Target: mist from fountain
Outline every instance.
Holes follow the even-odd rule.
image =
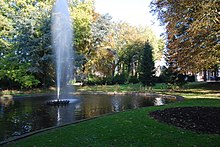
[[[73,78],[73,70],[74,54],[73,45],[72,47],[73,34],[72,23],[69,11],[68,10],[68,5],[67,0],[56,0],[52,12],[52,23],[51,27],[52,35],[52,41],[53,51],[55,56],[56,70],[56,79],[57,95],[57,99],[58,101],[63,98],[69,98],[71,93],[73,92],[73,86],[70,85],[70,82]]]

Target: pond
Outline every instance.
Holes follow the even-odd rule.
[[[168,102],[170,100],[161,98],[151,97],[146,98],[142,96],[124,95],[77,95],[74,100],[70,101],[68,105],[60,107],[54,106],[46,106],[46,101],[54,99],[54,96],[46,96],[28,97],[8,99],[0,99],[0,142],[8,139],[12,137],[19,136],[26,133],[50,127],[57,126],[65,124],[74,122],[80,120],[97,116],[109,113],[116,112],[124,111],[128,109],[135,109],[141,107],[151,106],[156,105],[162,105]]]

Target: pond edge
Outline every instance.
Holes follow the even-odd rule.
[[[48,131],[55,129],[61,128],[66,126],[76,124],[87,121],[92,120],[103,117],[115,114],[121,112],[111,112],[113,113],[108,113],[103,115],[95,116],[90,118],[79,120],[69,123],[64,124],[62,125],[50,127],[38,130],[21,135],[20,136],[12,137],[4,141],[2,141],[0,142],[0,146],[7,146],[8,143],[12,143],[15,141],[19,141],[17,140],[23,139],[27,137],[29,137],[33,135]],[[149,97],[152,96],[156,96],[161,97],[167,99],[175,99],[178,101],[176,102],[183,101],[184,99],[184,97],[177,95],[172,95],[153,93],[135,92],[76,92],[72,95],[85,95],[89,94],[98,95],[104,94],[102,95],[126,95],[143,96]],[[38,96],[52,96],[56,94],[30,94],[32,95],[19,96],[21,95],[17,96],[15,95],[14,97],[12,94],[12,98],[20,98]]]

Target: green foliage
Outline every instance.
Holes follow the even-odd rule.
[[[1,35],[0,40],[0,58],[5,52],[6,54],[7,49],[11,47],[10,38],[11,40],[12,35],[11,33],[13,29],[11,19],[7,16],[10,16],[10,11],[9,4],[2,0],[0,3],[0,11],[1,9],[0,14],[0,37]]]
[[[8,73],[0,75],[1,79],[7,78],[13,81],[19,83],[23,87],[30,87],[38,85],[41,81],[43,84],[41,77],[47,78],[51,71],[46,69],[50,64],[51,59],[49,58],[51,50],[50,43],[50,18],[51,6],[47,5],[43,2],[37,2],[33,0],[29,1],[21,1],[19,0],[15,2],[13,0],[9,1],[1,1],[0,4],[5,3],[5,5],[0,5],[4,9],[1,9],[0,14],[5,16],[8,24],[11,26],[11,29],[7,29],[3,25],[3,30],[6,31],[7,30],[6,36],[2,38],[10,43],[10,45],[5,45],[3,50],[0,50],[1,57],[0,60],[2,64],[0,65],[2,73]],[[48,5],[50,1],[46,1]]]
[[[170,68],[163,67],[165,68],[162,70],[162,73],[160,77],[162,78],[162,81],[168,84],[182,86],[187,83],[187,82],[186,78],[188,77],[180,73],[174,71]]]
[[[125,84],[127,80],[127,77],[125,73],[121,74],[118,74],[114,76],[113,83],[118,84]]]
[[[155,70],[154,65],[154,63],[152,53],[152,48],[149,43],[146,43],[144,48],[143,51],[141,58],[140,67],[140,73],[139,78],[142,84],[145,85],[152,86],[154,83],[154,72],[155,74],[154,68]]]
[[[21,88],[29,88],[35,86],[39,84],[39,82],[34,76],[27,72],[27,68],[30,66],[27,64],[19,64],[15,61],[17,60],[11,60],[10,63],[10,65],[6,66],[0,68],[0,72],[2,73],[0,79],[4,80],[6,78],[14,82],[19,83]],[[4,65],[5,65],[9,64],[8,60]]]
[[[111,24],[110,22],[111,18],[109,15],[101,15],[95,14],[97,15],[95,18],[91,27],[92,35],[92,40],[90,49],[88,53],[86,54],[85,55],[88,63],[84,64],[85,70],[84,70],[86,74],[90,73],[95,74],[99,74],[101,78],[102,77],[107,77],[112,76],[112,74],[114,70],[113,68],[114,64],[115,54],[114,50],[113,50],[106,45],[109,40],[108,41],[108,36],[110,32]]]
[[[15,38],[15,42],[17,42],[14,48],[16,50],[17,54],[15,54],[19,59],[30,64],[30,67],[26,70],[35,76],[41,83],[43,85],[47,85],[46,80],[48,83],[54,79],[51,75],[53,73],[52,56],[51,39],[50,24],[51,6],[49,6],[49,7],[42,2],[38,2],[37,5],[31,3],[27,5],[27,8],[33,11],[27,11],[26,14],[28,16],[22,16],[22,14],[18,13],[16,18],[15,21],[16,25],[15,27],[17,31],[17,37]],[[22,7],[20,12],[25,11]]]
[[[153,60],[160,60],[162,56],[164,47],[164,43],[162,39],[157,37],[149,27],[135,27],[125,23],[119,23],[113,25],[113,36],[112,45],[115,49],[117,54],[115,72],[118,73],[125,73],[129,76],[127,76],[127,81],[129,81],[130,77],[138,77],[139,73],[140,63],[142,51],[146,42],[149,42],[152,47]]]
[[[109,40],[108,36],[110,35],[111,23],[111,19],[112,19],[110,15],[108,14],[102,15],[96,14],[96,16],[93,21],[91,28],[92,34],[92,48],[95,49],[96,49],[105,45]]]
[[[132,76],[130,77],[128,82],[131,83],[135,84],[141,82],[139,80],[136,76]]]
[[[126,74],[118,74],[113,77],[112,76],[106,77],[102,77],[91,75],[90,75],[88,79],[84,84],[89,85],[102,85],[106,84],[110,85],[115,84],[123,84],[127,83],[127,78]],[[137,83],[138,79],[134,77],[130,82],[133,83]]]
[[[93,1],[91,0],[86,1],[74,0],[74,2],[69,4],[70,8],[70,12],[73,20],[74,36],[75,40],[74,41],[74,46],[79,53],[84,54],[88,53],[89,52],[92,38],[91,26],[93,21],[93,14],[94,12]]]

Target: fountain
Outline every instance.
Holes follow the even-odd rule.
[[[73,78],[73,68],[74,54],[73,50],[72,45],[73,36],[72,23],[68,9],[68,4],[66,0],[56,0],[56,1],[53,8],[52,15],[52,24],[51,28],[52,34],[52,44],[55,57],[56,67],[56,79],[57,95],[57,99],[52,101],[48,101],[47,104],[50,105],[58,105],[69,104],[69,100],[65,99],[71,97],[71,92],[73,92],[73,88],[70,84],[70,82]]]

